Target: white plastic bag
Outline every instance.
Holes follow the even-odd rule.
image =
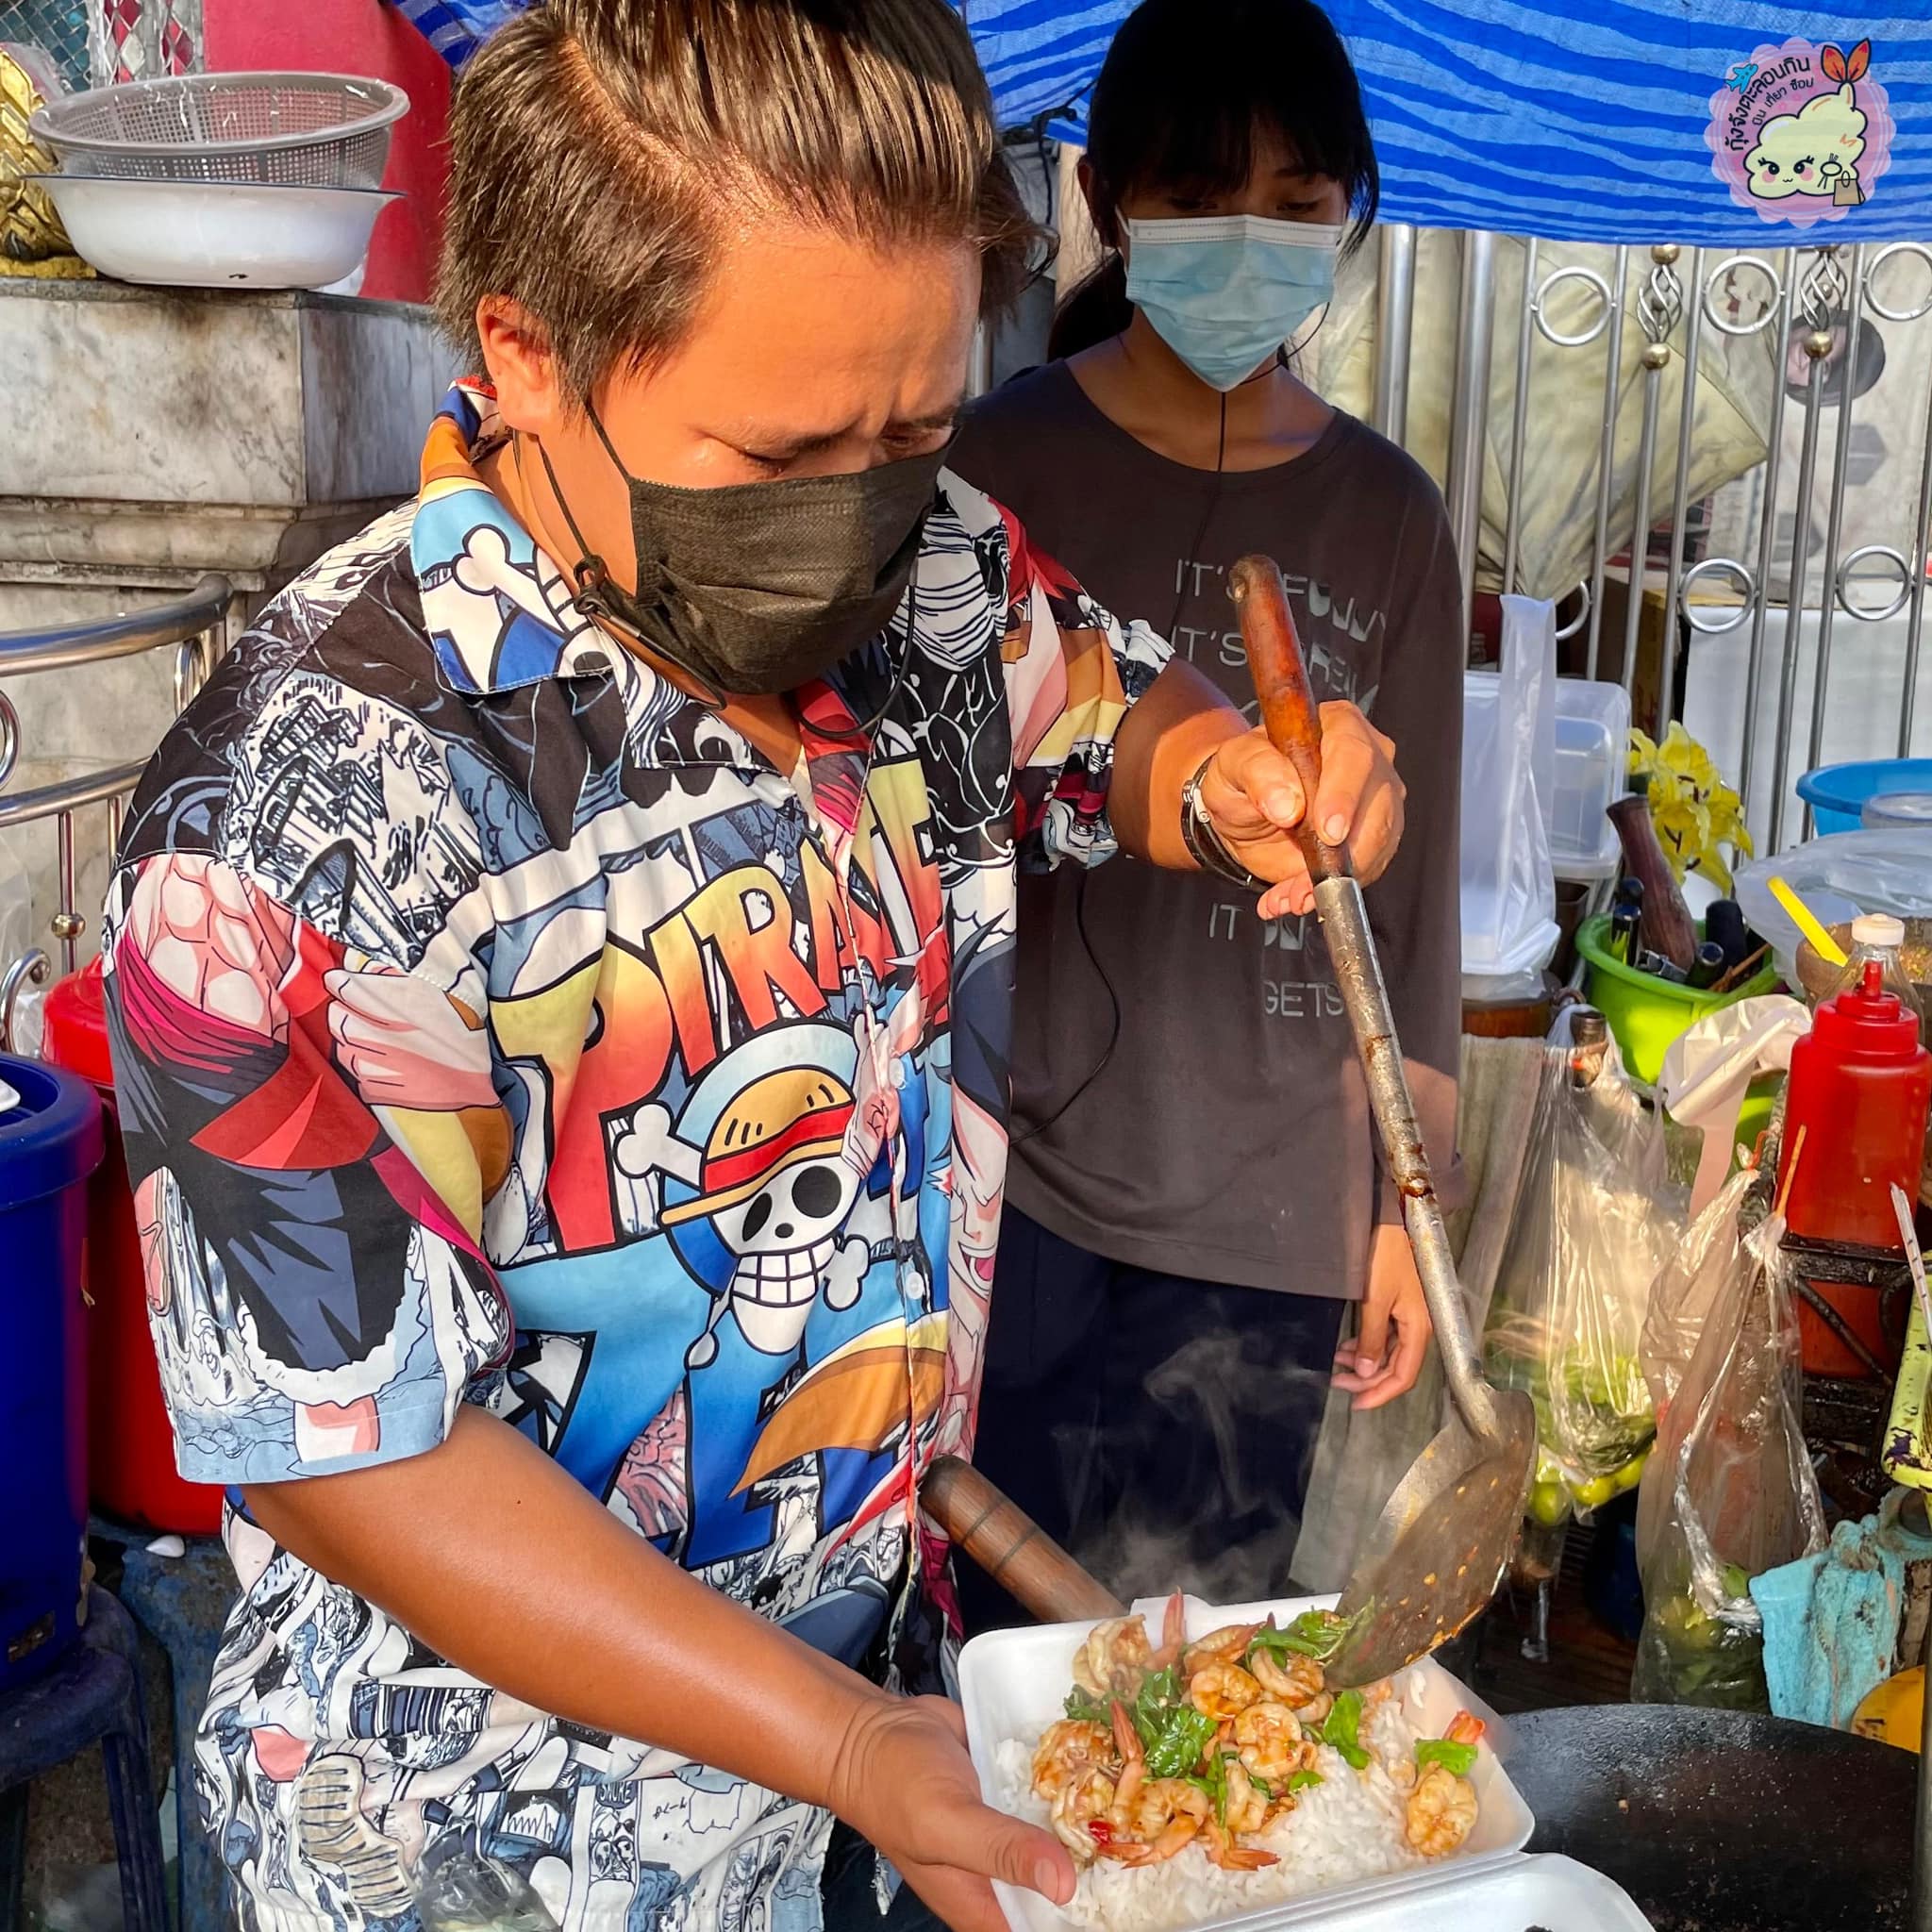
[[[1701,1213],[1723,1188],[1732,1157],[1738,1122],[1750,1081],[1761,1072],[1788,1071],[1792,1044],[1810,1030],[1810,1015],[1802,1001],[1774,993],[1719,1008],[1696,1023],[1665,1050],[1657,1093],[1668,1114],[1681,1125],[1702,1129],[1703,1141],[1691,1200],[1692,1213]]]
[[[1554,954],[1560,934],[1555,919],[1555,878],[1541,797],[1554,787],[1556,650],[1554,605],[1511,595],[1504,599],[1500,671],[1466,673],[1460,835],[1461,969],[1464,975],[1496,979],[1539,972]]]

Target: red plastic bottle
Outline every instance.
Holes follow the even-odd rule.
[[[1903,1246],[1890,1192],[1893,1183],[1916,1200],[1932,1098],[1932,1056],[1920,1041],[1918,1020],[1882,984],[1882,969],[1876,960],[1866,962],[1862,982],[1819,1006],[1810,1033],[1792,1048],[1779,1178],[1796,1159],[1787,1208],[1788,1231],[1794,1236],[1901,1254]]]

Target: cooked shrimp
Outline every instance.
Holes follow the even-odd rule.
[[[1271,1785],[1288,1779],[1295,1771],[1313,1766],[1317,1747],[1306,1739],[1302,1723],[1285,1705],[1272,1700],[1253,1704],[1239,1713],[1233,1723],[1232,1735],[1241,1767]]]
[[[1091,1697],[1105,1699],[1118,1692],[1133,1693],[1149,1666],[1150,1649],[1143,1620],[1138,1616],[1108,1620],[1096,1625],[1074,1657],[1072,1674],[1074,1684]]]
[[[1208,1856],[1216,1866],[1229,1871],[1254,1871],[1265,1868],[1280,1861],[1277,1855],[1253,1847],[1244,1847],[1234,1842],[1230,1835],[1216,1825],[1208,1826]]]
[[[1335,1699],[1333,1694],[1324,1690],[1318,1696],[1296,1708],[1296,1714],[1305,1726],[1311,1729],[1323,1724],[1333,1710]]]
[[[1117,1801],[1115,1780],[1102,1768],[1091,1764],[1077,1768],[1061,1786],[1051,1804],[1051,1823],[1054,1831],[1080,1865],[1091,1864],[1103,1847],[1094,1830],[1097,1824],[1104,1835],[1111,1830],[1107,1821]]]
[[[1124,1704],[1116,1698],[1112,1706],[1112,1744],[1122,1765],[1117,1779],[1116,1798],[1110,1821],[1114,1829],[1124,1833],[1128,1827],[1128,1814],[1146,1778],[1147,1769],[1144,1749]]]
[[[1214,1663],[1241,1663],[1247,1648],[1259,1627],[1257,1624],[1224,1626],[1187,1647],[1181,1658],[1182,1674],[1190,1678]]]
[[[1169,1598],[1164,1614],[1161,1644],[1149,1657],[1150,1668],[1157,1671],[1165,1669],[1178,1661],[1186,1645],[1185,1626],[1186,1600],[1183,1592],[1177,1591]]]
[[[1032,1788],[1037,1796],[1052,1800],[1074,1773],[1091,1765],[1112,1771],[1119,1761],[1114,1739],[1108,1727],[1091,1722],[1062,1719],[1047,1726],[1032,1760]]]
[[[1459,1743],[1477,1744],[1487,1730],[1486,1723],[1465,1710],[1457,1712],[1443,1734],[1446,1740]]]
[[[1124,1838],[1117,1825],[1111,1842],[1100,1847],[1105,1856],[1130,1865],[1143,1865],[1171,1859],[1213,1821],[1213,1805],[1205,1792],[1181,1778],[1158,1778],[1146,1783],[1129,1810]]]
[[[1271,1803],[1251,1778],[1240,1759],[1232,1759],[1224,1764],[1225,1783],[1224,1819],[1226,1830],[1232,1835],[1259,1831],[1266,1824]]]
[[[1407,1801],[1406,1836],[1410,1846],[1427,1857],[1441,1857],[1457,1850],[1468,1836],[1477,1818],[1477,1797],[1473,1784],[1436,1763],[1423,1771]]]
[[[1192,1674],[1189,1681],[1189,1695],[1196,1709],[1216,1721],[1233,1717],[1260,1700],[1263,1691],[1254,1676],[1236,1663],[1209,1664]]]
[[[1305,1707],[1324,1693],[1324,1679],[1322,1667],[1315,1659],[1290,1653],[1284,1657],[1265,1648],[1257,1650],[1246,1665],[1268,1696],[1295,1709]]]

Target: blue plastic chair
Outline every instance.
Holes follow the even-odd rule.
[[[97,1587],[90,1591],[88,1619],[78,1637],[43,1671],[0,1694],[0,1932],[13,1932],[18,1918],[26,1785],[96,1743],[102,1750],[119,1866],[125,1932],[168,1932],[162,1850],[149,1769],[149,1746],[134,1624],[116,1598]]]

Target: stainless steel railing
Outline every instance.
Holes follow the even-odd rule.
[[[1786,842],[1791,778],[1823,759],[1840,659],[1853,633],[1868,644],[1905,612],[1904,660],[1894,735],[1899,757],[1913,752],[1932,541],[1932,243],[1813,245],[1726,255],[1669,244],[1600,250],[1603,271],[1574,259],[1550,271],[1536,241],[1524,242],[1522,297],[1513,330],[1499,317],[1493,236],[1464,235],[1445,496],[1467,585],[1477,575],[1484,450],[1492,428],[1507,489],[1500,569],[1485,572],[1505,590],[1517,589],[1526,449],[1541,415],[1591,384],[1596,356],[1604,359],[1589,561],[1569,631],[1585,630],[1588,675],[1634,681],[1650,534],[1670,531],[1663,578],[1665,702],[1677,683],[1680,615],[1694,649],[1749,626],[1739,680],[1738,789],[1748,804],[1767,769],[1772,779],[1759,830],[1767,851]],[[1767,333],[1777,352],[1751,554],[1692,556],[1691,497],[1700,364],[1716,341]],[[1374,416],[1385,433],[1405,440],[1417,231],[1391,225],[1381,231]],[[1846,543],[1846,500],[1857,432],[1882,429],[1901,507],[1912,505],[1906,541]],[[1925,397],[1877,420],[1857,383],[1863,334],[1881,325],[1893,356],[1925,357]],[[1489,423],[1491,343],[1500,332],[1499,357],[1514,347],[1513,415],[1506,429]],[[1627,550],[1632,580],[1621,637],[1604,637],[1606,570]],[[1789,355],[1791,398],[1806,412],[1792,485],[1785,451]],[[1624,345],[1631,328],[1642,332],[1637,380],[1625,380]],[[1865,718],[1874,719],[1870,654],[1857,666]],[[1624,411],[1640,411],[1634,480]],[[1809,722],[1801,716],[1801,672],[1810,661]],[[1777,581],[1786,528],[1792,530],[1789,576]],[[1562,289],[1567,325],[1557,324],[1551,297]],[[1774,695],[1774,721],[1759,719],[1760,700]]]
[[[233,591],[227,578],[209,574],[175,601],[92,624],[0,634],[0,679],[62,672],[156,650],[174,649],[174,695],[176,711],[186,707],[211,672],[223,647]],[[75,970],[86,918],[76,903],[75,818],[82,810],[105,805],[109,808],[113,840],[118,845],[125,800],[145,768],[145,759],[8,794],[7,790],[24,750],[19,716],[6,691],[0,689],[0,831],[52,818],[56,825],[58,903],[49,925],[66,973]],[[0,1051],[10,1047],[15,1008],[26,987],[44,985],[52,966],[46,951],[35,945],[0,970]]]

